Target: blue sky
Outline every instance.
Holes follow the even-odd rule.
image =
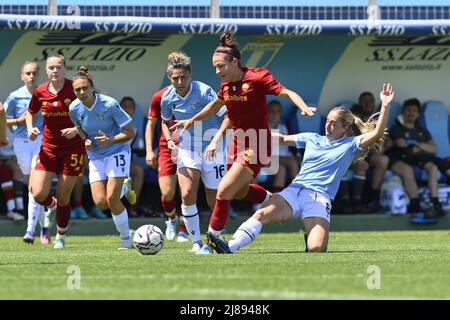
[[[282,0],[259,0],[255,1],[229,0],[219,0],[219,3],[234,6],[238,6],[242,5],[249,6],[255,5],[270,6],[275,4],[279,6],[294,6],[298,5],[313,6],[331,5],[336,6],[360,6],[365,5],[369,2],[366,0]],[[63,5],[148,5],[209,5],[211,0],[57,0],[57,3]],[[423,6],[446,6],[450,5],[450,0],[378,0],[378,5],[389,6],[402,6],[406,5]],[[5,5],[15,5],[19,4],[28,5],[46,5],[49,0],[0,0],[0,4]]]

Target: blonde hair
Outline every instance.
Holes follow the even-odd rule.
[[[372,131],[375,129],[378,119],[379,113],[374,114],[366,121],[368,122],[363,122],[360,118],[354,115],[348,108],[342,107],[335,107],[330,110],[330,113],[333,112],[337,113],[344,127],[349,127],[346,133],[346,136],[355,136],[367,133]],[[387,132],[365,150],[356,160],[361,160],[365,158],[370,150],[374,150],[379,153],[383,152],[382,151],[385,138],[383,137]]]
[[[173,52],[168,55],[168,62],[167,73],[169,74],[171,73],[173,69],[182,69],[191,73],[191,59],[186,53],[179,51],[181,52]]]

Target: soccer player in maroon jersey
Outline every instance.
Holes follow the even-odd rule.
[[[231,199],[243,199],[255,203],[262,203],[270,198],[270,193],[260,186],[251,183],[262,167],[268,165],[264,159],[270,159],[271,153],[271,136],[268,119],[266,95],[275,95],[288,99],[300,109],[303,115],[312,116],[317,109],[308,107],[298,94],[286,88],[277,81],[266,68],[247,68],[240,64],[241,53],[238,46],[232,37],[230,32],[224,32],[220,38],[220,44],[213,53],[212,63],[216,73],[222,80],[217,99],[207,105],[204,109],[191,119],[179,122],[172,127],[184,126],[184,131],[194,123],[217,112],[225,104],[234,131],[232,145],[229,151],[228,171],[221,181],[218,188],[215,205],[209,224],[209,232],[219,236],[227,220]],[[255,142],[251,143],[252,130],[256,136]]]
[[[146,147],[146,163],[152,168],[158,171],[158,181],[162,195],[161,202],[163,209],[167,217],[165,235],[167,240],[173,240],[176,232],[175,230],[177,220],[175,207],[176,205],[175,197],[177,182],[177,178],[176,174],[177,168],[176,162],[172,161],[171,152],[167,146],[167,142],[161,130],[158,146],[158,155],[154,152],[152,143],[155,130],[157,125],[161,129],[161,99],[163,94],[169,87],[165,87],[154,94],[152,98],[148,114],[148,120],[145,133]],[[184,224],[183,219],[179,219],[179,230],[177,242],[184,242],[188,241],[188,236],[186,228]]]
[[[34,117],[38,111],[42,110],[44,124],[42,145],[36,161],[36,165],[32,172],[30,182],[30,190],[38,203],[49,208],[46,214],[46,227],[52,227],[56,214],[57,234],[54,244],[55,249],[63,248],[65,244],[64,238],[67,230],[71,211],[70,200],[72,191],[78,177],[82,175],[83,157],[85,150],[84,143],[78,135],[69,115],[69,104],[76,99],[72,86],[72,81],[65,78],[65,61],[62,55],[56,54],[47,58],[46,63],[46,71],[50,81],[46,82],[34,90],[26,117],[27,130],[29,139],[35,140],[40,130],[34,126]],[[57,173],[59,177],[56,192],[56,198],[52,196],[50,192],[52,180]]]

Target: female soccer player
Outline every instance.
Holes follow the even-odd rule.
[[[74,77],[72,83],[77,99],[71,103],[69,110],[71,118],[84,142],[89,160],[89,178],[93,200],[96,206],[103,210],[111,209],[112,217],[121,239],[121,249],[132,248],[132,241],[129,228],[127,211],[120,199],[125,179],[129,176],[130,171],[131,153],[130,145],[126,142],[134,138],[135,132],[131,124],[132,119],[121,107],[116,100],[108,96],[95,92],[94,85],[86,67],[80,67],[78,74]],[[130,179],[126,189],[131,190]]]
[[[175,194],[176,196],[177,180],[176,171],[177,167],[176,163],[171,160],[171,151],[167,146],[167,142],[163,133],[161,131],[158,146],[158,153],[153,148],[153,139],[157,125],[161,126],[161,102],[162,96],[169,87],[165,87],[157,92],[152,96],[151,103],[148,114],[148,120],[145,133],[146,149],[146,163],[158,172],[158,181],[161,193],[161,204],[165,214],[168,218],[166,225],[165,236],[168,241],[175,240],[177,219]],[[179,219],[179,230],[176,242],[185,242],[189,240],[187,231],[183,219]]]
[[[177,146],[173,140],[169,129],[173,115],[177,121],[189,119],[202,110],[204,106],[216,99],[216,94],[211,87],[201,82],[192,80],[191,71],[191,59],[184,52],[172,52],[168,57],[167,75],[172,85],[163,95],[161,102],[162,129],[168,144],[168,149],[177,150],[177,160],[178,180],[180,188],[182,201],[182,213],[185,224],[193,243],[192,252],[198,252],[201,248],[201,239],[198,210],[196,204],[200,177],[202,178],[205,188],[208,204],[212,207],[216,195],[217,187],[225,170],[225,161],[224,144],[221,138],[229,124],[227,117],[221,124],[220,116],[225,115],[225,108],[217,111],[216,115],[203,121],[196,127],[192,128],[181,136],[182,140]],[[205,154],[206,150],[214,150],[215,154],[213,161],[209,161],[207,157],[211,153]],[[208,140],[208,133],[211,133]]]
[[[14,139],[13,145],[19,167],[22,172],[26,184],[29,185],[31,169],[35,162],[35,158],[40,150],[42,139],[42,133],[33,141],[29,141],[25,121],[25,115],[33,92],[36,88],[39,75],[39,67],[35,61],[27,61],[22,65],[21,72],[21,79],[24,83],[24,86],[12,92],[5,101],[5,108],[7,119],[7,124],[13,129]],[[42,244],[48,244],[50,241],[50,230],[44,226],[44,208],[36,201],[30,191],[28,205],[28,223],[26,232],[23,238],[24,243],[34,243],[35,227],[39,220],[41,227],[41,232],[40,239]],[[40,112],[36,115],[35,122],[35,126],[42,130],[42,115]]]
[[[65,248],[65,235],[67,231],[71,212],[70,200],[72,191],[78,177],[82,173],[83,157],[85,150],[84,143],[77,134],[69,115],[69,104],[76,99],[72,86],[72,81],[65,78],[65,63],[63,55],[55,54],[46,59],[46,71],[50,81],[46,82],[35,89],[32,95],[26,116],[26,123],[29,140],[34,140],[39,136],[40,131],[35,122],[38,111],[42,109],[42,115],[44,120],[42,145],[36,160],[36,165],[32,170],[30,182],[30,190],[33,196],[38,203],[49,208],[46,214],[46,223],[45,227],[50,228],[54,222],[56,212],[57,234],[54,244],[55,249]],[[56,190],[56,199],[51,195],[50,190],[53,177],[59,173],[59,178]]]
[[[247,68],[240,64],[241,55],[237,43],[231,38],[231,32],[226,32],[220,36],[220,45],[213,54],[212,63],[218,76],[222,79],[221,86],[217,98],[206,106],[203,110],[187,121],[177,123],[172,127],[183,126],[186,131],[195,121],[199,121],[211,115],[225,105],[234,131],[232,148],[229,148],[231,161],[227,161],[227,172],[221,181],[218,189],[214,209],[210,220],[209,231],[217,235],[221,233],[227,220],[231,199],[243,199],[255,203],[262,203],[270,197],[270,193],[260,186],[255,184],[250,184],[260,171],[261,167],[269,164],[271,153],[271,137],[267,112],[266,95],[276,95],[288,99],[298,107],[304,115],[313,115],[316,109],[308,107],[299,95],[281,85],[266,68]]]
[[[206,233],[215,250],[219,253],[232,253],[253,241],[260,232],[262,226],[288,220],[295,216],[302,218],[307,238],[307,251],[314,252],[323,252],[327,249],[330,219],[331,203],[337,192],[341,180],[346,171],[354,160],[363,159],[372,148],[380,151],[387,123],[389,111],[389,105],[394,96],[393,87],[389,84],[384,84],[380,96],[382,103],[378,122],[372,117],[365,123],[353,115],[349,109],[341,107],[334,108],[329,112],[325,128],[326,136],[321,136],[315,133],[302,133],[294,135],[279,135],[281,142],[297,146],[297,148],[305,148],[304,158],[299,172],[290,185],[266,203],[249,219],[240,226],[229,242],[221,239],[211,233]]]

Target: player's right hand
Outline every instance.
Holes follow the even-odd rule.
[[[178,148],[174,141],[173,140],[169,140],[167,143],[168,149],[171,150],[176,150]]]
[[[28,134],[28,138],[33,141],[39,136],[40,132],[40,130],[36,127],[34,127]]]
[[[157,158],[154,152],[151,150],[146,153],[146,161],[147,165],[151,167],[151,168],[156,170],[157,164]]]
[[[195,122],[191,120],[193,119],[191,118],[192,119],[182,120],[177,120],[177,123],[176,123],[169,128],[171,131],[181,126],[183,126],[183,128],[179,135],[180,136],[182,136],[185,130],[186,130]]]

